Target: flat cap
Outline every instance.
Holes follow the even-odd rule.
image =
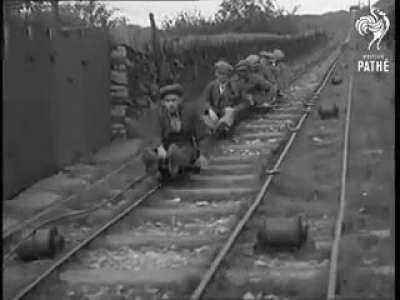
[[[238,71],[249,71],[249,65],[248,61],[244,60],[240,60],[235,66],[235,70]]]
[[[221,60],[219,61],[217,61],[214,66],[217,71],[223,73],[229,73],[233,71],[233,69],[232,65],[225,61]]]
[[[275,59],[275,55],[271,52],[267,51],[262,51],[259,53],[260,55],[261,56],[268,59]]]
[[[284,59],[285,55],[280,49],[275,49],[273,52],[274,55],[277,60],[281,60]]]
[[[182,96],[183,94],[183,87],[179,84],[170,84],[172,85],[167,85],[160,88],[160,94],[161,98],[163,98],[167,95],[172,94],[179,96]]]
[[[259,63],[260,57],[258,55],[252,54],[253,55],[249,55],[246,59],[246,62],[247,60],[249,64],[252,65]]]

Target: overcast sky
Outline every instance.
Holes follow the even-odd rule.
[[[180,12],[186,10],[190,11],[196,9],[200,11],[203,16],[210,17],[216,13],[222,0],[209,0],[187,1],[167,1],[105,1],[109,7],[117,8],[120,10],[120,14],[127,16],[131,23],[143,26],[149,26],[149,13],[153,12],[158,26],[167,17],[174,17]],[[358,0],[276,0],[275,3],[279,6],[283,7],[288,10],[292,10],[295,5],[300,5],[300,9],[298,10],[298,14],[322,14],[330,11],[347,10],[351,5],[358,4]],[[367,3],[367,0],[361,0],[361,3]],[[372,4],[376,2],[376,0],[371,0]]]

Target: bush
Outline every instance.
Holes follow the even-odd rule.
[[[11,7],[9,13],[9,21],[16,23],[20,23],[25,22],[26,17],[30,24],[40,24],[46,26],[52,26],[57,22],[62,26],[83,26],[106,27],[113,27],[119,24],[127,24],[127,19],[123,17],[119,18],[113,18],[116,9],[109,9],[103,4],[93,1],[77,1],[74,3],[63,3],[58,5],[58,11],[59,17],[57,21],[55,19],[55,10],[50,1],[28,1],[23,5]],[[27,15],[27,10],[30,13]]]
[[[220,10],[211,18],[207,19],[196,10],[189,12],[181,12],[175,18],[164,20],[162,27],[167,33],[179,35],[194,34],[213,34],[229,32],[258,33],[272,33],[285,34],[298,32],[298,28],[291,17],[296,11],[297,7],[290,13],[276,6],[272,1],[268,0],[254,1],[256,0],[224,0],[221,4]]]

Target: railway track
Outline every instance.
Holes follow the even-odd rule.
[[[113,198],[117,196],[131,186],[143,180],[143,176],[136,175],[139,163],[138,159],[131,159],[116,168],[110,166],[100,167],[97,171],[101,173],[100,178],[89,184],[80,192],[69,196],[59,201],[54,205],[49,206],[30,217],[24,221],[13,226],[9,226],[4,229],[2,235],[3,249],[6,253],[13,247],[15,243],[27,237],[37,228],[43,227],[47,223],[49,223],[56,219],[75,213],[79,214],[78,210],[83,208],[79,205],[87,201],[88,198],[93,198],[93,193],[97,199],[106,199],[112,202]],[[134,180],[131,179],[133,175]]]
[[[87,164],[81,164],[77,168],[73,167],[72,169],[66,168],[65,172],[71,177],[76,180],[81,180],[88,184],[83,189],[77,193],[67,196],[63,199],[39,211],[28,217],[22,222],[10,225],[5,222],[2,234],[3,250],[6,253],[13,249],[15,244],[31,235],[35,229],[40,228],[59,219],[67,218],[73,215],[85,214],[85,207],[82,208],[79,204],[90,202],[96,203],[105,199],[109,202],[115,202],[114,200],[137,183],[141,182],[145,177],[140,175],[143,168],[139,157],[126,160],[122,165],[102,164],[94,166]],[[301,69],[296,71],[291,81],[293,82],[302,75],[305,71]],[[324,56],[326,51],[331,51],[331,48],[327,48],[317,60],[307,64],[307,66],[313,65],[320,60]],[[90,177],[89,173],[95,173],[94,178],[94,182]],[[9,256],[6,254],[6,260]]]
[[[342,136],[336,136],[341,132],[342,122],[334,119],[331,123],[328,131],[308,127],[306,132],[320,149],[330,147],[333,152],[330,158],[338,163],[342,159],[341,172],[332,173],[332,181],[341,181],[339,202],[326,204],[326,194],[335,192],[335,188],[329,190],[329,184],[323,183],[322,187],[316,186],[311,195],[307,195],[307,188],[295,183],[290,187],[291,180],[302,177],[294,174],[303,167],[296,166],[289,170],[283,170],[274,181],[277,188],[267,191],[273,179],[270,174],[252,206],[230,236],[228,241],[215,257],[207,271],[189,299],[261,299],[277,300],[300,299],[335,299],[338,292],[338,279],[337,281],[339,249],[342,231],[343,217],[345,206],[346,177],[348,154],[350,112],[353,80],[351,75],[343,76],[343,82],[350,82],[345,84],[335,102],[344,102],[341,97],[347,87],[346,103],[342,103],[339,111],[346,111],[346,124],[343,147],[340,152],[337,146],[341,144]],[[299,248],[289,246],[276,248],[263,244],[267,234],[276,239],[282,244],[296,241],[300,238],[296,231],[302,226],[294,227],[290,220],[297,220],[298,215],[305,221],[308,234],[307,241]],[[296,135],[294,131],[272,169],[279,169]],[[325,86],[324,81],[316,92],[320,93]],[[298,151],[297,155],[303,155],[306,161],[308,155]],[[301,127],[304,120],[300,119],[296,127]],[[317,176],[314,174],[303,174],[307,177]],[[271,222],[266,224],[267,220],[275,220],[275,225]],[[327,123],[321,120],[314,125]],[[288,169],[287,163],[281,168]],[[302,115],[305,120],[306,113]],[[329,79],[329,73],[325,79]],[[307,185],[306,179],[303,185]]]
[[[310,87],[324,77],[311,97],[315,101],[332,73],[339,56],[338,52],[329,57],[329,65],[317,66],[315,70],[316,76],[301,84],[297,93],[298,101],[289,101],[280,104],[267,113],[259,112],[236,129],[232,138],[218,144],[207,168],[197,175],[193,175],[185,180],[164,187],[156,183],[154,178],[148,178],[138,187],[125,193],[123,198],[131,204],[116,208],[114,217],[105,224],[101,223],[106,212],[101,208],[83,220],[77,219],[78,227],[71,228],[71,221],[56,223],[68,240],[66,249],[53,260],[22,264],[17,261],[10,262],[6,267],[9,279],[18,278],[18,285],[6,285],[6,299],[53,299],[57,297],[63,299],[91,297],[102,295],[107,299],[114,297],[129,298],[135,296],[169,299],[187,297],[194,290],[192,299],[198,299],[202,294],[247,222],[263,198],[275,174],[279,173],[279,167],[311,109],[303,103],[310,103]],[[211,260],[211,268],[207,269]]]

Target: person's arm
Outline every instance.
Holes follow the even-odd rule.
[[[201,119],[201,117],[199,113],[195,112],[193,112],[192,117],[193,131],[192,133],[195,139],[199,149],[200,153],[204,155],[204,156],[208,156],[207,154],[210,147],[209,146],[211,141],[210,136],[211,138],[209,129],[205,123]]]
[[[228,89],[230,92],[229,96],[232,97],[232,101],[233,105],[235,105],[240,102],[241,102],[241,92],[238,85],[236,81],[234,81],[230,80],[228,83]]]
[[[204,90],[202,94],[202,98],[204,102],[206,110],[212,107],[212,95],[211,95],[213,87],[213,82],[209,82],[211,83],[208,83]]]
[[[233,97],[237,97],[240,96],[239,90],[237,82],[231,79],[230,79],[227,84],[227,87]]]
[[[270,82],[263,78],[259,78],[258,81],[258,85],[260,86],[261,90],[267,92],[271,89],[272,85]]]
[[[238,92],[237,102],[234,104],[239,105],[244,105],[248,104],[252,106],[253,104],[254,106],[254,101],[253,96],[250,91],[248,86],[242,87]]]
[[[152,124],[151,126],[146,126],[146,128],[143,128],[143,131],[146,131],[146,140],[149,145],[153,148],[156,148],[163,144],[164,130],[163,122],[163,118],[160,111],[161,107],[157,109],[152,112],[151,116],[149,113],[148,118],[145,119],[149,122],[146,122],[147,125]]]
[[[289,71],[287,65],[283,63],[280,64],[281,68],[281,76],[283,88],[286,89],[288,87],[289,83]]]
[[[275,75],[271,69],[272,68],[265,68],[264,71],[264,77],[265,77],[267,81],[272,82],[270,83],[275,84],[277,83],[277,79]]]

